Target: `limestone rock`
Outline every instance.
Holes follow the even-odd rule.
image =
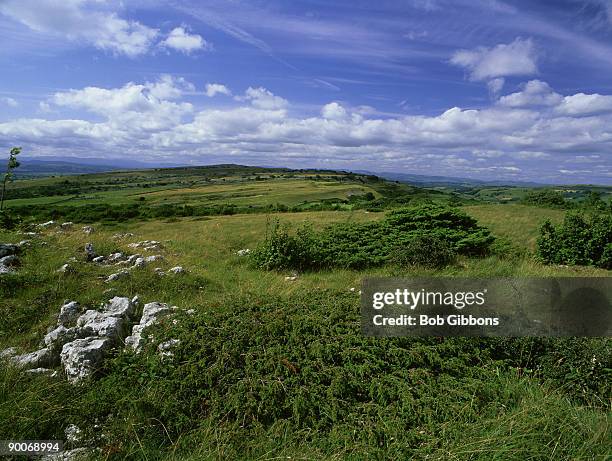
[[[144,240],[144,241],[132,243],[128,244],[128,247],[133,248],[142,248],[148,251],[155,250],[161,248],[161,243],[157,241],[151,240]]]
[[[121,252],[111,253],[107,258],[107,260],[109,263],[113,263],[121,260],[124,259],[125,255]]]
[[[4,244],[0,243],[0,257],[3,257],[16,254],[19,250],[19,246],[14,244]]]
[[[124,270],[110,275],[105,281],[107,283],[111,282],[127,277],[129,274],[129,272]]]
[[[245,256],[246,256],[251,253],[251,250],[247,248],[248,249],[244,249],[238,250],[237,255],[242,257]]]
[[[158,351],[162,357],[171,357],[175,354],[171,350],[179,344],[180,344],[180,340],[178,339],[171,339],[164,342],[163,342],[158,345]]]
[[[102,311],[88,310],[78,318],[77,325],[82,331],[81,336],[94,336],[107,337],[113,340],[119,339],[123,337],[127,326],[127,321],[133,314],[136,305],[126,297],[115,297],[103,306]]]
[[[78,317],[80,310],[80,306],[77,301],[67,302],[61,306],[59,315],[58,316],[58,325],[66,326],[76,321]]]
[[[0,274],[8,274],[16,272],[12,269],[6,266],[2,265],[0,265]]]
[[[1,351],[0,352],[0,359],[7,359],[15,356],[18,355],[18,350],[14,347],[10,347]]]
[[[92,375],[100,366],[105,356],[112,346],[112,341],[108,338],[86,337],[88,338],[78,339],[68,343],[63,346],[60,356],[61,362],[66,372],[69,381],[75,383]]]
[[[82,332],[81,336],[95,336],[108,338],[114,341],[123,336],[123,333],[125,329],[126,323],[122,317],[116,317],[93,310],[87,310],[77,321],[77,325]]]
[[[55,272],[62,273],[69,273],[74,272],[74,268],[67,263],[63,265]]]
[[[13,254],[14,255],[8,255],[0,258],[0,265],[5,265],[3,266],[9,267],[14,266],[18,264],[19,260],[17,256]]]
[[[112,238],[115,239],[121,239],[131,237],[135,234],[132,233],[115,233],[117,234],[113,234]]]
[[[146,266],[146,262],[144,258],[140,257],[135,260],[133,266],[132,264],[132,268],[142,268]]]
[[[81,329],[75,328],[67,328],[61,325],[56,328],[50,332],[46,334],[43,341],[45,345],[49,350],[54,351],[60,351],[63,345],[85,335]]]
[[[172,268],[167,271],[174,274],[183,274],[186,272],[184,268],[180,266],[177,266]]]
[[[93,233],[96,230],[91,226],[83,226],[82,229],[83,232],[88,235]]]
[[[134,311],[136,303],[132,300],[131,302],[128,297],[113,297],[110,301],[103,306],[102,312],[107,315],[126,318],[127,317],[131,317]]]
[[[46,375],[52,377],[57,377],[59,373],[55,370],[47,368],[44,368],[40,367],[42,368],[37,368],[26,370],[25,371],[26,373],[34,375]]]
[[[44,348],[37,351],[12,357],[9,358],[17,367],[29,369],[35,368],[48,367],[54,365],[56,361],[56,357],[51,350],[47,348]]]
[[[142,315],[139,323],[135,325],[132,330],[132,334],[125,339],[125,345],[137,352],[139,352],[144,342],[143,333],[149,327],[157,323],[163,317],[173,312],[177,308],[173,308],[164,303],[152,302],[144,305]]]

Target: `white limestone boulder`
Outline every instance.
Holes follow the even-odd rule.
[[[164,317],[176,311],[178,308],[168,306],[170,305],[164,303],[153,302],[144,305],[142,315],[139,323],[133,326],[132,334],[125,339],[126,346],[137,352],[139,352],[144,344],[145,337],[144,339],[145,330],[151,326],[157,323]]]
[[[57,359],[52,350],[48,348],[42,348],[42,349],[29,353],[10,357],[10,359],[14,365],[20,368],[30,369],[37,368],[44,368],[52,366],[56,363]]]
[[[60,359],[66,373],[68,380],[73,383],[78,382],[92,375],[95,371],[99,369],[105,356],[112,347],[112,340],[108,338],[88,337],[70,342],[64,345],[60,355]]]
[[[81,310],[79,303],[75,301],[65,302],[61,307],[58,316],[58,325],[68,326],[76,321],[78,317]]]

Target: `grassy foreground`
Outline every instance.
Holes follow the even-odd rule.
[[[581,267],[542,266],[530,256],[538,227],[544,219],[562,220],[563,212],[515,205],[466,206],[464,210],[518,249],[506,257],[461,259],[457,265],[440,270],[384,268],[364,271],[336,270],[300,274],[295,281],[284,280],[289,273],[264,272],[251,268],[235,251],[256,246],[274,215],[259,214],[161,220],[96,227],[96,233],[86,237],[78,227],[65,232],[46,231],[24,255],[19,273],[0,279],[0,347],[17,346],[26,351],[36,348],[65,298],[94,306],[114,295],[139,296],[145,302],[160,301],[195,310],[197,314],[160,325],[155,337],[182,339],[173,361],[162,360],[152,349],[138,356],[123,351],[107,361],[99,379],[75,387],[58,378],[28,376],[8,367],[0,370],[0,439],[63,439],[65,426],[77,423],[100,449],[96,459],[197,460],[202,459],[468,459],[496,460],[607,459],[612,450],[610,419],[611,346],[608,339],[558,339],[399,338],[382,340],[362,337],[359,330],[359,282],[365,275],[538,276],[610,276],[610,271]],[[129,250],[126,244],[146,239],[163,242],[164,268],[181,265],[189,272],[181,277],[156,277],[152,266],[133,272],[129,278],[107,285],[101,277],[117,270],[83,262],[83,244],[92,241],[99,254]],[[316,228],[334,222],[376,220],[382,213],[334,211],[278,214],[282,222],[311,222]],[[54,272],[71,257],[76,257],[74,274]],[[16,242],[24,238],[16,233],[0,232],[0,242]],[[128,232],[135,236],[113,238],[115,234]]]

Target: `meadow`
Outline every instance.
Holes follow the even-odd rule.
[[[378,222],[399,202],[419,203],[425,201],[457,204],[458,196],[354,175],[334,178],[335,173],[274,171],[240,172],[223,170],[199,179],[192,173],[174,172],[171,180],[156,172],[81,176],[74,203],[79,206],[89,203],[90,187],[107,188],[117,178],[117,188],[94,193],[94,202],[120,204],[145,198],[147,206],[171,204],[262,206],[281,203],[288,209],[224,215],[137,219],[93,223],[95,233],[84,235],[78,222],[64,231],[52,225],[33,238],[19,232],[40,221],[38,216],[25,217],[20,229],[0,230],[0,242],[17,242],[30,237],[33,245],[24,251],[18,272],[0,277],[0,350],[13,345],[26,352],[37,347],[65,299],[93,307],[113,296],[139,296],[143,302],[160,301],[195,311],[194,315],[159,325],[154,332],[157,339],[181,338],[172,361],[164,360],[152,348],[139,355],[121,350],[108,359],[96,378],[75,386],[58,377],[29,375],[4,364],[0,372],[0,439],[63,439],[67,424],[75,424],[84,430],[95,459],[192,460],[202,459],[418,459],[495,460],[606,459],[612,451],[610,419],[611,345],[607,338],[366,338],[360,335],[358,293],[364,276],[611,276],[611,271],[587,266],[543,265],[534,256],[535,242],[544,221],[561,222],[566,211],[515,204],[478,204],[467,198],[457,205],[494,234],[507,250],[480,257],[460,256],[454,264],[438,269],[389,265],[359,270],[337,268],[295,273],[291,270],[262,271],[237,251],[256,248],[276,219],[295,228],[307,222],[317,231],[334,224]],[[164,261],[155,264],[165,269],[180,265],[187,273],[176,277],[155,275],[153,264],[131,272],[129,277],[108,284],[103,280],[116,269],[86,262],[82,250],[90,241],[99,254],[136,252],[127,244],[147,239],[161,242]],[[44,204],[53,208],[61,196],[46,196],[40,187],[61,184],[64,178],[47,178],[15,183],[26,197],[10,199],[9,208]],[[307,206],[326,202],[335,209],[309,211]],[[147,175],[158,175],[154,188],[141,186]],[[56,271],[73,257],[70,274]]]

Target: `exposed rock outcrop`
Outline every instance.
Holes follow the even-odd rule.
[[[57,363],[57,356],[53,354],[52,350],[48,348],[43,348],[33,352],[11,357],[10,358],[14,365],[20,368],[32,369],[35,368],[45,368],[53,366]]]
[[[126,277],[129,276],[129,271],[124,270],[116,273],[114,273],[108,276],[104,282],[109,283]]]
[[[70,342],[64,345],[61,352],[60,357],[61,362],[65,370],[68,380],[72,382],[77,382],[92,375],[98,368],[107,353],[111,348],[113,344],[112,340],[108,338],[88,337]]]
[[[145,340],[144,335],[146,329],[159,322],[164,317],[172,313],[178,309],[177,307],[170,307],[168,304],[153,302],[144,305],[142,315],[139,323],[135,325],[132,330],[132,334],[125,339],[126,347],[129,347],[138,353],[144,344]]]
[[[78,317],[81,310],[79,303],[75,301],[70,301],[65,303],[61,307],[58,316],[58,325],[68,326],[69,325],[75,323]]]

